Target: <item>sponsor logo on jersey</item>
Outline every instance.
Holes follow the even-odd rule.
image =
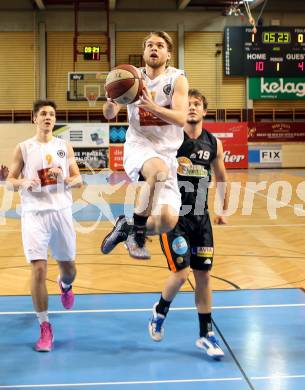
[[[186,253],[188,248],[188,246],[186,240],[181,236],[179,236],[174,239],[172,243],[172,248],[175,253],[179,255],[182,255]]]
[[[150,112],[146,111],[142,108],[139,108],[139,112],[140,126],[169,126],[170,124],[157,117],[153,114]],[[170,106],[168,105],[164,107],[166,108],[170,108]]]
[[[199,257],[209,258],[213,257],[213,247],[193,247],[192,250],[192,254],[197,255]],[[206,261],[205,260],[204,264],[208,264],[210,263],[206,263]]]
[[[206,261],[205,259],[203,263],[206,265],[211,265],[212,263],[211,259],[209,258],[206,259]]]
[[[65,151],[63,150],[59,150],[58,149],[57,154],[60,158],[64,158],[65,156]]]
[[[183,257],[180,256],[176,258],[176,263],[178,264],[182,264],[184,260]]]
[[[194,165],[190,159],[186,157],[178,157],[177,160],[179,165],[177,170],[178,174],[182,176],[203,177],[207,177],[209,173],[207,169],[204,166],[200,165]]]

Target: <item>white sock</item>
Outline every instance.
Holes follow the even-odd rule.
[[[61,280],[61,284],[64,289],[66,289],[70,288],[71,284],[67,284],[62,281]]]
[[[38,319],[40,324],[42,324],[44,322],[49,322],[48,313],[48,311],[45,311],[41,312],[36,312],[36,315]]]
[[[62,281],[60,277],[60,274],[57,279],[59,282],[60,280],[61,285],[65,290],[70,288],[71,284],[67,284]]]

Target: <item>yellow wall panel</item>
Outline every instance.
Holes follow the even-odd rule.
[[[37,40],[33,32],[0,32],[0,110],[24,110],[31,109],[33,100],[37,97],[37,91],[39,87],[38,82],[38,76],[37,59],[38,53]]]
[[[222,51],[223,37],[223,32],[185,32],[184,46],[185,66],[190,86],[198,89],[207,97],[209,104],[209,108],[215,109],[218,108],[233,108],[237,109],[245,107],[245,79],[241,77],[223,77],[223,55]]]

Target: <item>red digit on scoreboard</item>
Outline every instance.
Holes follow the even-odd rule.
[[[264,62],[262,61],[257,62],[255,63],[256,71],[262,72],[263,70],[264,72]]]
[[[302,70],[303,72],[304,70],[304,62],[299,62],[298,64],[298,68]]]

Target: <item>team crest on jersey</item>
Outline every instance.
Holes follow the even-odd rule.
[[[163,87],[163,91],[166,95],[170,95],[171,91],[171,84],[167,84]]]
[[[63,150],[59,150],[58,149],[57,154],[60,158],[64,158],[65,156],[65,151]]]

